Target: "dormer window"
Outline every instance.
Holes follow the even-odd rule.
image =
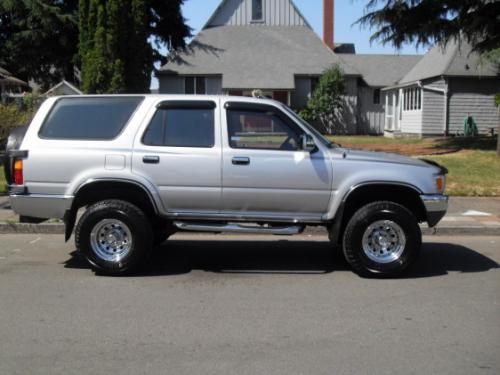
[[[252,0],[252,21],[255,22],[263,21],[263,0]]]

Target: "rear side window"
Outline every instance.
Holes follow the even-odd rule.
[[[214,110],[209,108],[159,108],[152,119],[143,137],[143,142],[145,145],[156,146],[179,147],[189,147],[210,148],[214,146]]]
[[[39,137],[49,139],[104,140],[110,140],[118,136],[138,106],[142,101],[144,97],[84,97],[82,98],[62,98],[57,101],[46,119],[39,133]]]

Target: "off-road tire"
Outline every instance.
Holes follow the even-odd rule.
[[[345,229],[343,236],[343,250],[345,258],[355,272],[361,276],[366,277],[390,277],[398,275],[413,264],[417,258],[420,251],[422,238],[421,231],[416,218],[408,209],[403,206],[393,202],[387,201],[378,201],[366,205],[357,210],[350,219]],[[406,242],[400,256],[397,260],[386,263],[380,263],[374,261],[368,257],[363,249],[363,236],[368,227],[379,220],[389,220],[397,224],[403,231]]]
[[[91,205],[85,212],[80,219],[75,230],[75,244],[77,249],[88,261],[95,272],[99,274],[114,276],[119,275],[128,274],[136,270],[145,263],[151,252],[153,241],[153,235],[150,222],[143,212],[137,207],[129,202],[118,200],[106,200]],[[118,219],[127,225],[130,230],[132,237],[132,245],[129,251],[125,257],[119,261],[108,261],[101,258],[93,251],[91,244],[91,231],[100,221],[107,219]]]

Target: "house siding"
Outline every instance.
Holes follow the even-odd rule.
[[[345,82],[344,108],[343,108],[341,120],[345,127],[348,134],[356,134],[358,131],[358,120],[357,122],[358,114],[358,79],[355,77],[346,77],[344,82]]]
[[[409,134],[422,134],[422,122],[423,114],[422,110],[412,110],[410,111],[402,111],[401,118],[401,132]]]
[[[489,133],[490,128],[497,128],[499,120],[498,110],[494,102],[494,95],[500,90],[500,78],[494,78],[490,79],[484,78],[449,78],[449,85],[450,94],[449,105],[449,133],[454,134],[458,132],[462,134],[464,127],[464,118],[469,115],[473,117],[480,133]]]
[[[289,0],[263,0],[263,23],[252,21],[252,0],[227,0],[222,6],[213,19],[209,23],[207,27],[221,26],[225,25],[236,26],[242,26],[265,23],[270,26],[303,26],[307,24],[305,20]]]
[[[373,97],[375,88],[366,86],[359,86],[359,111],[358,132],[362,134],[382,134],[384,131],[385,119],[385,115],[383,101],[385,99],[381,93],[380,104],[373,103]]]
[[[428,135],[440,135],[444,134],[444,113],[445,97],[444,93],[424,89],[426,87],[430,87],[442,90],[446,88],[447,82],[442,78],[438,78],[431,80],[426,80],[422,82],[423,86],[424,86],[422,102],[422,126],[421,133]]]

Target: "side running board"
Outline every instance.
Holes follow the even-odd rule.
[[[293,235],[301,233],[305,228],[301,226],[272,226],[250,225],[245,225],[233,223],[221,224],[185,222],[178,221],[174,221],[174,226],[181,230],[187,231],[206,232],[226,232],[249,233],[262,234],[285,235]]]

